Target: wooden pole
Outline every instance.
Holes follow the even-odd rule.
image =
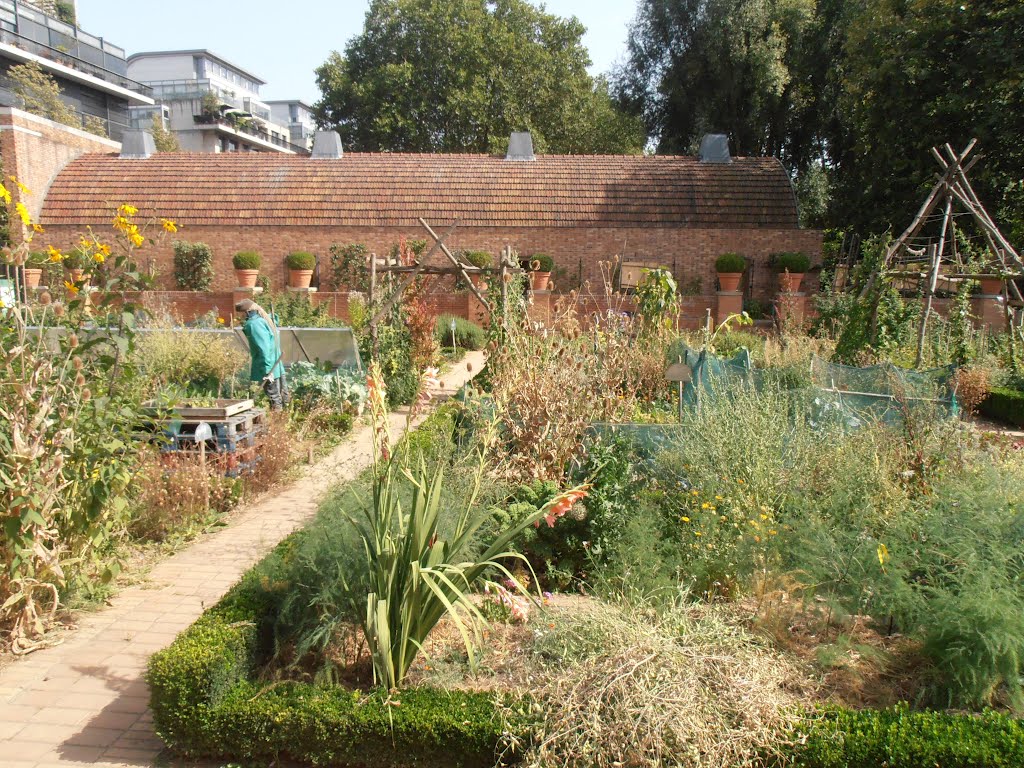
[[[508,331],[508,297],[507,274],[507,262],[511,260],[507,253],[511,247],[507,246],[501,250],[500,276],[501,286],[500,284],[501,297],[502,315],[500,319],[502,339]]]
[[[926,301],[919,328],[915,368],[920,368],[923,361],[923,351],[928,317],[931,313],[934,293],[936,288],[940,265],[940,248],[933,245],[929,247],[932,265],[930,278],[926,290]],[[951,201],[947,201],[946,215],[948,218],[951,208]],[[943,229],[943,238],[946,233]]]
[[[370,284],[369,309],[371,317],[370,322],[370,331],[372,346],[373,359],[379,359],[379,344],[377,322],[375,310],[376,300],[377,266],[377,258],[375,253],[370,253]]]
[[[465,268],[444,244],[440,243],[440,247],[443,253],[460,272],[465,282],[469,284],[469,288],[486,308],[487,302],[473,283],[465,269]],[[418,220],[436,242],[439,240],[438,236],[422,217]]]

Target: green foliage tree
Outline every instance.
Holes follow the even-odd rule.
[[[560,153],[637,153],[645,146],[645,133],[639,121],[620,112],[609,95],[607,83],[589,77],[586,68],[591,63],[581,40],[585,30],[577,19],[557,17],[522,0],[448,0],[373,0],[362,33],[349,42],[343,54],[334,52],[316,72],[322,96],[315,109],[319,124],[339,131],[345,144],[358,151],[504,152],[511,131],[531,130],[537,151]]]
[[[801,41],[815,12],[812,0],[642,0],[628,38],[628,61],[618,72],[616,80],[618,97],[636,114],[641,115],[650,134],[656,139],[659,152],[692,152],[703,133],[728,132],[734,153],[741,155],[780,154],[784,149],[797,92],[794,71]]]
[[[165,128],[162,120],[159,115],[155,114],[152,119],[151,130],[156,148],[157,152],[180,152],[180,145],[175,134]]]
[[[44,71],[37,62],[27,62],[23,64],[11,67],[8,73],[14,94],[21,102],[26,111],[69,126],[80,128],[81,122],[76,114],[61,98],[60,88],[56,80]]]
[[[1024,113],[1024,36],[1024,5],[1014,0],[980,0],[971,4],[944,0],[867,0],[863,10],[853,18],[846,36],[842,92],[839,105],[843,122],[849,127],[850,141],[833,160],[838,168],[834,207],[863,229],[879,231],[890,225],[898,228],[910,218],[933,179],[936,167],[929,148],[948,142],[959,150],[972,138],[977,138],[986,159],[972,171],[972,181],[981,198],[995,210],[1008,186],[1024,178],[1024,129],[1019,116]]]

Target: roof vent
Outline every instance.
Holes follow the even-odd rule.
[[[312,159],[340,159],[343,155],[343,149],[340,135],[334,131],[316,131],[313,142],[312,155]]]
[[[732,161],[729,150],[728,137],[724,134],[705,134],[702,139],[699,152],[699,161],[709,163],[731,163]]]
[[[154,139],[151,133],[141,130],[129,130],[124,132],[121,141],[121,147],[120,158],[127,159],[146,159],[153,155],[156,151]]]
[[[506,160],[513,161],[535,161],[535,157],[533,145],[532,136],[530,132],[513,132],[510,137],[509,145]]]

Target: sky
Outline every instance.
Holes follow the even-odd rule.
[[[248,0],[238,3],[203,0],[141,0],[128,6],[114,0],[77,0],[79,27],[126,49],[129,54],[142,51],[207,48],[268,82],[261,90],[263,100],[299,98],[311,104],[319,98],[313,70],[325,61],[332,50],[343,50],[346,41],[361,32],[369,0],[300,0],[287,3],[280,0]],[[624,55],[627,28],[635,13],[636,0],[549,0],[545,4],[548,11],[563,16],[574,15],[589,29],[584,40],[593,61],[592,74],[607,72]]]

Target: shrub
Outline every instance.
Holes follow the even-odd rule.
[[[554,261],[552,257],[546,254],[540,253],[530,257],[529,262],[530,270],[545,273],[549,273],[553,271],[554,267]]]
[[[953,386],[957,400],[966,414],[971,416],[975,415],[980,405],[986,398],[991,388],[988,371],[982,368],[971,367],[969,368],[959,368],[953,378]]]
[[[336,291],[346,287],[349,291],[364,292],[369,291],[369,270],[368,266],[369,250],[365,245],[359,244],[337,245],[330,246],[331,286]]]
[[[261,263],[261,257],[259,253],[255,251],[242,251],[235,254],[232,259],[233,267],[238,270],[256,270],[260,269]]]
[[[298,293],[283,292],[265,294],[262,303],[275,316],[277,324],[281,327],[300,327],[304,328],[341,327],[345,325],[344,321],[331,315],[330,311],[331,305],[327,302],[314,304],[309,295],[303,292]]]
[[[1005,388],[993,388],[986,399],[982,401],[980,408],[981,413],[987,417],[1003,423],[1019,427],[1024,427],[1024,392],[1015,389]]]
[[[811,264],[810,259],[806,254],[799,252],[784,252],[776,255],[774,261],[774,266],[777,272],[788,272],[794,274],[805,274],[810,268]]]
[[[307,252],[296,251],[288,254],[286,258],[286,264],[288,269],[293,270],[313,270],[316,266],[316,258],[314,254]]]
[[[352,369],[337,369],[333,371],[326,371],[314,364],[300,361],[289,366],[287,378],[292,399],[305,410],[319,405],[325,405],[335,410],[350,413],[361,413],[368,395],[365,372]]]
[[[1008,768],[1024,764],[1024,723],[992,711],[976,716],[928,711],[911,712],[905,705],[883,710],[853,711],[829,707],[811,715],[790,734],[786,765],[802,768],[931,768],[938,766],[945,768]]]
[[[47,252],[33,251],[27,254],[24,266],[27,268],[41,269],[45,267],[49,260]]]
[[[469,264],[480,269],[489,268],[493,263],[493,258],[490,253],[483,251],[469,251],[462,254],[464,260]]]
[[[451,347],[453,334],[450,323],[455,322],[454,341],[456,348],[471,350],[479,350],[483,348],[486,338],[485,332],[479,325],[463,318],[450,315],[441,315],[436,318],[435,331],[435,337],[439,345],[443,347]]]
[[[742,255],[734,252],[727,252],[716,258],[715,265],[715,271],[721,273],[741,273],[745,271],[747,265],[746,260]]]
[[[226,512],[235,504],[241,492],[241,481],[225,477],[222,470],[211,459],[205,468],[201,467],[198,457],[181,454],[163,454],[153,451],[145,456],[133,487],[137,489],[138,495],[134,501],[128,530],[136,538],[153,541],[163,541],[173,533],[185,532],[190,526],[203,523],[210,514]]]
[[[174,276],[176,284],[181,290],[196,291],[208,291],[214,278],[213,261],[213,252],[209,245],[202,243],[192,243],[184,241],[177,241],[173,243],[174,257]]]
[[[192,332],[186,329],[154,328],[141,333],[133,361],[144,371],[149,382],[149,395],[155,395],[160,389],[171,388],[183,395],[199,395],[220,396],[231,390],[235,378],[246,369],[249,360],[247,352],[231,339],[225,339],[215,334]]]

